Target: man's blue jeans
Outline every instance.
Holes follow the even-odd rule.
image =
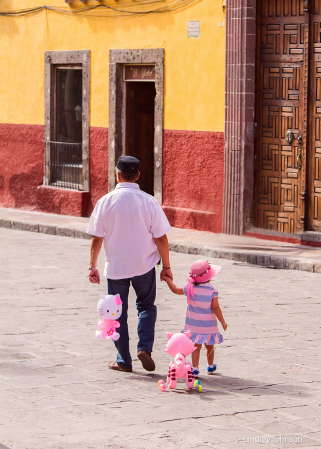
[[[156,306],[154,305],[156,296],[156,280],[155,267],[152,270],[140,276],[136,276],[132,278],[120,279],[107,279],[108,293],[114,295],[118,293],[123,303],[122,308],[122,314],[117,321],[121,324],[117,330],[121,337],[114,343],[118,351],[116,361],[118,365],[127,368],[132,367],[132,360],[129,349],[129,338],[127,318],[128,316],[128,295],[131,282],[136,294],[136,306],[138,317],[138,328],[137,326],[138,338],[137,351],[144,350],[151,354],[154,340],[154,335],[157,312]]]

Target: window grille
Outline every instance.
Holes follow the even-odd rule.
[[[45,154],[50,156],[49,160],[44,161],[50,175],[49,185],[64,188],[83,190],[83,178],[82,147],[82,143],[74,143],[50,141],[45,141]]]

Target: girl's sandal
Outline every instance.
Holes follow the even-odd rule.
[[[207,373],[209,374],[213,374],[216,370],[217,367],[216,364],[213,364],[212,368],[211,366],[208,366],[207,369]]]
[[[199,368],[197,367],[195,368],[193,368],[193,372],[194,378],[197,378],[199,374]]]

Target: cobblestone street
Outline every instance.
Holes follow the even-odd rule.
[[[128,449],[183,448],[255,449],[263,447],[280,448],[321,448],[321,369],[320,350],[321,274],[307,272],[271,269],[228,260],[208,259],[213,263],[222,265],[222,270],[213,283],[219,293],[220,303],[228,328],[224,334],[225,342],[216,347],[215,362],[218,367],[215,375],[207,376],[204,350],[201,355],[200,376],[203,392],[188,391],[182,382],[174,391],[159,392],[157,381],[165,378],[171,357],[163,351],[167,341],[166,332],[179,332],[184,324],[186,299],[172,294],[165,283],[158,282],[157,300],[158,318],[153,356],[156,363],[156,371],[150,374],[143,370],[140,361],[136,358],[137,322],[133,291],[129,314],[134,373],[118,373],[107,369],[108,361],[115,361],[115,350],[112,341],[99,342],[95,339],[98,317],[96,310],[99,295],[107,291],[104,277],[100,286],[91,284],[86,277],[89,260],[89,240],[26,232],[1,228],[0,232],[1,248],[0,260],[1,276],[0,302],[1,312],[0,344],[0,449],[87,449],[124,448]],[[190,266],[199,256],[170,253],[175,283],[182,287],[186,280]],[[101,256],[99,265],[102,273],[103,260]]]

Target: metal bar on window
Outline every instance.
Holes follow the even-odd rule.
[[[70,189],[83,190],[83,178],[82,173],[83,169],[82,156],[82,143],[61,142],[49,141],[45,141],[45,166],[47,167],[49,175],[49,185]]]

